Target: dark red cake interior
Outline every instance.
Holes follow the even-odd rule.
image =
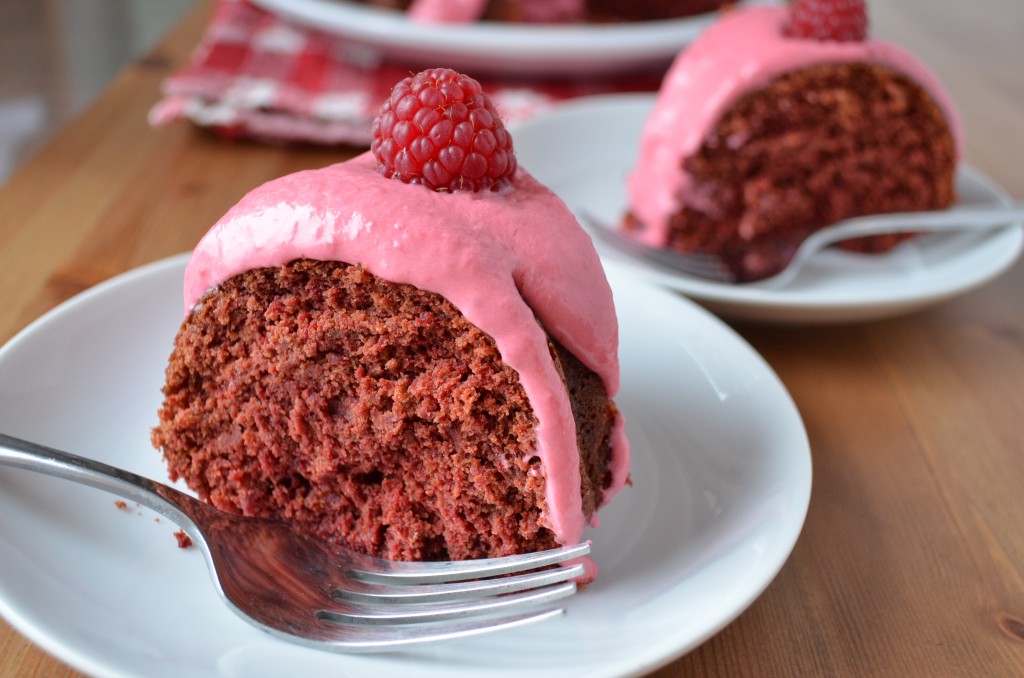
[[[227,511],[282,518],[365,553],[405,560],[460,559],[531,551],[555,546],[553,534],[543,525],[545,476],[536,453],[535,419],[515,371],[504,364],[492,339],[466,320],[449,302],[435,294],[377,278],[356,265],[300,260],[280,268],[253,270],[232,278],[205,296],[181,327],[166,373],[165,402],[152,441],[162,450],[173,479],[182,478],[202,498]],[[599,378],[553,341],[552,355],[569,391],[580,448],[584,513],[589,519],[608,483],[609,431],[616,413]]]

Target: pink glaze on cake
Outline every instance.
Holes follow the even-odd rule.
[[[350,161],[273,180],[249,193],[208,232],[196,247],[185,271],[184,298],[186,315],[205,292],[233,276],[255,268],[280,266],[299,258],[362,264],[370,273],[394,282],[410,284],[445,297],[471,322],[494,339],[504,361],[517,371],[538,422],[538,454],[545,470],[548,511],[544,521],[560,543],[578,543],[585,528],[581,502],[579,457],[570,402],[550,356],[545,330],[603,380],[609,398],[619,390],[617,321],[609,285],[590,240],[562,201],[520,167],[508,188],[500,192],[437,192],[382,177],[370,152]],[[602,498],[606,504],[627,481],[629,450],[620,413],[612,432],[611,484]]]
[[[699,149],[705,137],[727,108],[744,94],[764,86],[784,73],[821,63],[866,62],[887,67],[913,79],[927,91],[946,115],[959,152],[962,148],[961,123],[950,98],[935,76],[918,60],[899,46],[870,39],[863,42],[831,42],[784,37],[782,33],[788,9],[774,6],[731,11],[702,34],[700,38],[678,56],[664,79],[653,110],[643,129],[636,166],[627,181],[631,210],[646,227],[636,235],[651,247],[665,247],[669,238],[669,215],[678,212],[680,196],[685,200],[689,178],[682,166],[683,160]]]
[[[486,10],[487,0],[413,0],[408,9],[407,13],[410,19],[427,23],[466,23],[479,20]]]
[[[523,21],[530,23],[564,23],[585,21],[586,15],[586,9],[584,0],[536,0],[532,1],[524,1],[520,3]]]
[[[427,23],[465,23],[477,21],[484,17],[488,4],[487,0],[413,0],[406,13],[411,20]],[[581,21],[585,18],[585,0],[519,0],[516,6],[521,15],[522,21],[529,23],[559,23]]]

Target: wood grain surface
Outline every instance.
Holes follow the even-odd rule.
[[[809,432],[814,464],[812,497],[805,527],[787,564],[762,596],[732,624],[700,647],[650,674],[659,678],[696,676],[1024,676],[1024,266],[1021,262],[993,283],[932,309],[891,320],[842,326],[788,328],[734,325],[776,370],[795,399]],[[0,188],[0,343],[61,301],[119,272],[192,248],[209,226],[246,191],[271,177],[348,158],[352,150],[277,147],[222,140],[183,124],[152,130],[145,121],[163,77],[185,62],[209,16],[205,4],[185,20],[146,58],[130,66],[102,97]],[[1024,4],[1019,0],[938,3],[927,0],[877,0],[871,3],[874,34],[901,42],[934,67],[961,107],[967,138],[965,158],[1020,199],[1024,197]],[[0,676],[79,676],[0,620]]]

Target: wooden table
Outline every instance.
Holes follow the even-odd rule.
[[[662,678],[696,675],[917,675],[1024,676],[1024,262],[1020,264],[988,286],[930,310],[895,319],[858,325],[808,328],[736,327],[781,376],[803,414],[814,456],[813,494],[804,530],[787,564],[765,593],[730,626],[702,646],[652,675]],[[94,106],[65,130],[0,190],[0,343],[47,309],[114,274],[191,248],[207,228],[247,190],[270,177],[342,159],[347,151],[285,148],[222,141],[182,124],[155,130],[146,125],[146,112],[157,99],[160,80],[186,60],[202,29],[209,7],[200,7],[149,56],[127,69]],[[1017,0],[984,0],[974,3],[936,3],[929,0],[878,0],[872,4],[875,35],[900,40],[936,68],[960,104],[967,133],[967,159],[1019,198],[1024,198],[1024,48],[1024,6]],[[0,621],[0,675],[76,675]]]

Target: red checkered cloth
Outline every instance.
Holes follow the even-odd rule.
[[[183,118],[228,136],[254,138],[266,141],[368,146],[371,122],[394,83],[410,74],[410,67],[382,61],[374,52],[348,43],[344,38],[299,26],[241,0],[218,0],[213,18],[189,64],[164,82],[162,99],[151,110],[149,120],[155,126]],[[506,120],[522,120],[567,98],[613,92],[656,90],[660,83],[661,73],[607,80],[589,79],[533,82],[480,78],[482,84]]]

